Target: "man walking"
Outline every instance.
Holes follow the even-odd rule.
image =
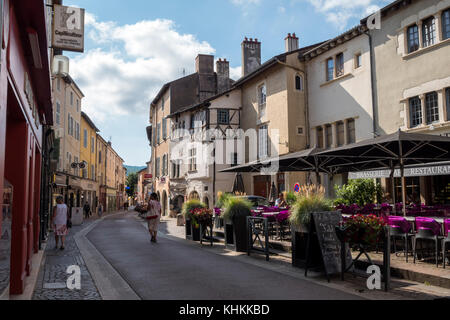
[[[84,209],[84,213],[85,219],[88,219],[90,217],[91,213],[90,206],[88,202],[86,200],[86,202],[83,208]]]

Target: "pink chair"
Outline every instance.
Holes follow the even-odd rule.
[[[390,227],[390,234],[393,239],[394,253],[396,253],[396,238],[400,238],[404,239],[404,250],[407,263],[408,261],[408,257],[409,253],[408,246],[408,240],[414,236],[414,234],[410,233],[411,229],[411,225],[404,217],[394,216],[387,216],[386,218],[382,217],[387,223]]]

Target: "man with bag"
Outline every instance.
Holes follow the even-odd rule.
[[[157,195],[156,193],[152,193],[150,197],[150,201],[148,203],[147,210],[145,218],[146,218],[148,224],[148,228],[151,238],[151,242],[156,243],[157,241],[156,239],[157,235],[158,227],[160,220],[161,210],[161,206],[158,200]]]

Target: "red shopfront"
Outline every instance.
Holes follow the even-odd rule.
[[[32,269],[40,267],[31,265],[32,257],[39,249],[39,216],[42,151],[42,123],[52,125],[52,114],[50,80],[48,57],[44,2],[32,0],[13,1],[9,0],[1,0],[3,5],[0,16],[3,23],[0,52],[0,199],[3,213],[0,217],[0,234],[4,235],[2,228],[8,226],[9,251],[5,251],[10,253],[9,262],[9,294],[21,294]],[[11,220],[4,224],[2,220],[6,217]],[[5,248],[8,243],[3,242],[1,248]]]

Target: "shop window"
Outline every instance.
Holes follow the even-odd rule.
[[[443,40],[450,39],[450,9],[448,9],[444,11],[442,15],[442,38]]]
[[[408,204],[413,203],[417,204],[421,203],[420,193],[420,182],[419,177],[407,177],[406,180],[406,199]],[[402,202],[402,189],[401,178],[395,178],[395,189],[396,201],[398,202]]]
[[[423,42],[423,46],[424,48],[430,46],[434,44],[436,39],[436,25],[434,16],[429,18],[423,21],[422,28]]]
[[[418,50],[419,48],[419,33],[417,24],[412,26],[410,26],[407,30],[408,54]]]
[[[432,92],[425,95],[426,116],[427,124],[433,123],[439,121],[438,97],[436,92]]]
[[[410,127],[412,128],[421,125],[423,120],[422,119],[422,114],[421,101],[419,97],[414,97],[409,100],[410,110]]]

